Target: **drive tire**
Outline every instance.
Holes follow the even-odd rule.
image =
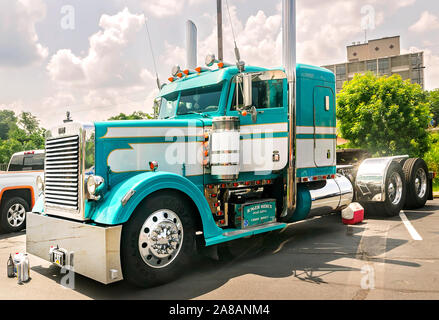
[[[124,279],[135,286],[145,288],[158,286],[169,282],[179,277],[182,272],[186,270],[196,252],[195,220],[193,214],[193,205],[177,192],[173,191],[155,193],[142,202],[134,212],[130,219],[122,228],[121,249],[121,260]],[[173,252],[167,257],[160,257],[160,250],[155,248],[162,246],[156,241],[163,241],[173,247],[167,247],[167,251]],[[173,239],[181,238],[181,242],[177,245],[177,241],[165,242],[172,238],[165,235],[172,233]],[[159,233],[155,232],[160,229]]]
[[[13,197],[5,202],[1,207],[0,228],[0,232],[5,233],[10,233],[22,231],[26,226],[26,213],[29,212],[30,207],[28,203],[23,198],[19,197]],[[16,219],[13,218],[15,214]]]
[[[407,193],[406,202],[404,208],[409,209],[418,209],[424,207],[428,199],[429,190],[428,175],[429,174],[427,165],[423,159],[417,158],[412,158],[407,160],[404,164],[403,169],[405,176],[405,181],[407,185]]]
[[[404,175],[403,170],[400,164],[396,162],[392,162],[388,169],[385,184],[385,201],[380,203],[374,203],[374,207],[382,214],[385,216],[392,217],[397,216],[403,208],[406,200],[406,184]]]

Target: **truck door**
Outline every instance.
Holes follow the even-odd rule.
[[[316,86],[314,89],[313,106],[314,104],[314,162],[317,167],[327,167],[336,165],[336,124],[335,101],[335,95],[330,87]]]
[[[236,96],[238,91],[238,104],[242,104],[243,100],[241,90],[236,90],[236,86],[234,82],[231,83],[227,115],[230,116],[238,116],[240,120],[241,143],[240,172],[252,172],[260,174],[268,174],[274,171],[283,169],[287,165],[288,149],[288,98],[287,89],[288,85],[283,72],[279,71],[266,72],[254,79],[252,87],[253,104],[256,108],[257,114],[252,115],[249,110],[248,115],[243,116],[237,111],[236,104]]]

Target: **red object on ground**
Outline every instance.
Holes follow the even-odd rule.
[[[347,208],[342,212],[342,220],[343,224],[348,225],[354,225],[363,222],[364,218],[364,209],[361,205],[354,203]]]

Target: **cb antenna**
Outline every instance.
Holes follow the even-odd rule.
[[[243,72],[245,68],[245,62],[240,60],[242,59],[241,58],[239,49],[237,45],[235,31],[234,33],[234,28],[230,12],[229,3],[228,5],[228,0],[226,0],[226,4],[230,23],[233,37],[234,41],[234,49],[236,61],[237,66],[240,72]]]
[[[147,36],[152,57],[153,61],[154,69],[155,72],[157,85],[159,90],[161,89],[161,85],[157,70],[157,67],[154,52],[154,48],[153,48],[150,34],[145,13],[144,13]]]

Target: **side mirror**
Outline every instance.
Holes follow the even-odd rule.
[[[252,74],[244,74],[242,75],[243,87],[243,97],[244,107],[247,108],[252,107]]]

